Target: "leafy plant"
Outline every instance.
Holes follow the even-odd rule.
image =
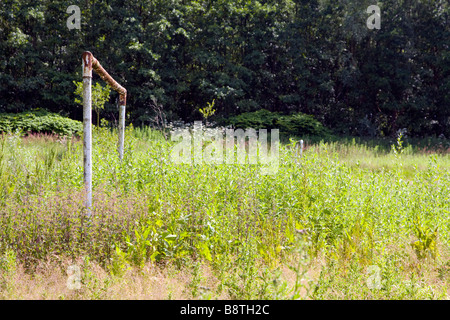
[[[100,125],[100,111],[104,109],[104,104],[109,100],[111,89],[107,84],[104,88],[98,81],[92,87],[91,92],[92,106],[97,115],[97,127],[101,126]],[[79,82],[73,81],[76,86],[75,94],[83,99],[83,82]],[[75,97],[75,102],[82,105],[83,101]]]
[[[421,223],[420,219],[414,220],[414,229],[417,240],[412,242],[411,244],[419,258],[422,259],[429,255],[435,259],[437,255],[437,243],[438,227],[435,228],[434,231],[425,225]]]
[[[0,115],[0,132],[14,132],[19,130],[25,133],[46,133],[66,136],[80,133],[83,129],[81,122],[67,118],[55,113],[52,113],[42,109],[36,109],[31,111],[14,114],[4,113]]]
[[[0,297],[3,293],[7,293],[12,290],[13,278],[16,274],[17,268],[17,260],[16,253],[12,250],[8,248],[0,257]]]
[[[309,135],[307,136],[325,136],[331,133],[324,126],[311,115],[301,113],[298,113],[287,116],[283,116],[278,119],[276,123],[279,127],[281,132],[288,135],[299,136]]]
[[[214,110],[215,98],[211,103],[209,102],[207,103],[207,107],[204,108],[200,108],[199,111],[202,115],[206,123],[208,118],[215,114],[216,110],[215,108]]]
[[[261,129],[279,129],[281,133],[292,136],[301,136],[305,135],[314,136],[325,136],[330,134],[330,131],[326,129],[323,125],[312,116],[301,113],[297,113],[289,115],[283,115],[278,112],[272,112],[262,109],[257,111],[244,113],[222,121],[223,124],[230,125],[236,128],[240,128],[244,129],[248,128]]]
[[[398,156],[402,155],[404,151],[403,140],[403,133],[404,132],[400,131],[397,136],[396,145],[392,144],[391,148],[393,152],[396,156]]]
[[[243,113],[237,116],[231,117],[227,119],[222,120],[222,123],[226,125],[231,125],[235,128],[240,128],[245,129],[249,128],[258,129],[270,129],[275,128],[276,124],[276,120],[282,115],[277,112],[271,112],[265,109],[262,109],[254,112],[249,112]]]

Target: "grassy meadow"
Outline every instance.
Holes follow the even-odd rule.
[[[98,127],[93,134],[93,201],[92,218],[88,219],[84,208],[82,143],[79,139],[37,135],[22,137],[12,134],[0,136],[0,298],[5,299],[448,299],[450,294],[450,156],[448,144],[437,151],[396,142],[392,148],[382,149],[353,141],[307,143],[302,156],[297,153],[295,142],[280,145],[280,168],[276,175],[262,175],[258,165],[189,165],[172,163],[170,156],[172,143],[159,132],[130,126],[127,130],[125,156],[120,163],[116,150],[117,133]],[[81,285],[78,290],[71,287],[74,283]]]

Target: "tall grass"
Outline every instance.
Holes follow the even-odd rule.
[[[423,154],[411,147],[387,153],[354,142],[343,144],[335,142],[309,145],[300,159],[291,143],[280,147],[280,167],[277,175],[263,175],[258,165],[183,165],[173,163],[170,158],[171,143],[156,131],[130,128],[126,131],[125,157],[120,163],[116,151],[117,132],[101,128],[95,130],[93,142],[94,202],[92,219],[87,221],[84,209],[82,143],[75,139],[60,139],[56,137],[21,137],[4,134],[0,139],[0,252],[7,266],[18,264],[29,274],[33,274],[42,261],[68,259],[74,263],[82,257],[98,265],[113,278],[123,277],[131,267],[141,270],[149,264],[165,269],[169,264],[192,271],[192,282],[186,287],[185,296],[204,299],[224,296],[237,299],[294,298],[441,298],[447,296],[448,277],[447,272],[450,204],[449,153]],[[203,265],[207,266],[216,280],[215,288],[201,291]],[[380,286],[374,289],[367,285],[371,265],[379,267]],[[3,283],[10,283],[11,267],[5,267]],[[290,267],[295,276],[286,281],[285,267]],[[6,284],[2,290],[11,291]]]

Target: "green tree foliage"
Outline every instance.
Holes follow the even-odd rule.
[[[105,102],[109,101],[111,88],[106,84],[104,88],[98,81],[95,85],[92,85],[91,92],[92,107],[95,111],[97,115],[97,128],[100,124],[100,111],[104,109]],[[75,98],[75,102],[82,105],[83,103],[82,98],[83,100],[83,82],[77,82],[75,81],[73,82],[76,86],[75,94],[82,99]]]
[[[0,64],[0,112],[18,112],[36,107],[36,103],[53,111],[62,111],[81,120],[82,108],[74,103],[73,81],[81,80],[81,53],[90,50],[116,80],[127,88],[129,110],[134,124],[150,124],[155,115],[152,106],[155,100],[163,106],[167,119],[200,120],[199,108],[215,99],[216,119],[264,109],[273,112],[310,114],[337,133],[365,135],[393,135],[398,129],[407,128],[412,135],[443,134],[450,137],[450,51],[449,2],[440,0],[387,0],[379,3],[382,21],[380,30],[369,30],[366,25],[368,6],[375,3],[368,0],[158,0],[152,1],[130,0],[67,1],[3,0],[0,4],[0,53],[4,59]],[[82,11],[81,30],[69,30],[66,26],[67,6],[77,4]],[[112,100],[105,104],[104,116],[110,120],[117,116]]]

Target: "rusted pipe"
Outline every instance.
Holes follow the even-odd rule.
[[[125,112],[127,91],[111,77],[101,65],[98,60],[94,57],[92,53],[87,51],[83,53],[82,58],[83,90],[83,152],[84,174],[84,183],[87,196],[86,202],[87,214],[89,218],[91,216],[92,198],[92,112],[92,99],[91,95],[92,79],[92,69],[114,90],[119,93],[120,97],[119,116],[119,137],[118,146],[119,158],[123,160],[124,142],[125,116]]]
[[[91,52],[84,52],[83,57],[91,57],[91,76],[92,74],[92,69],[114,90],[119,93],[119,132],[118,151],[120,160],[123,160],[124,144],[125,117],[126,102],[127,94],[127,90],[123,87],[111,77],[107,71],[103,68],[98,60],[93,56]]]
[[[114,80],[108,73],[101,65],[99,61],[94,57],[93,58],[92,67],[97,74],[114,90],[119,93],[120,96],[119,101],[121,106],[126,106],[126,102],[127,90]]]

